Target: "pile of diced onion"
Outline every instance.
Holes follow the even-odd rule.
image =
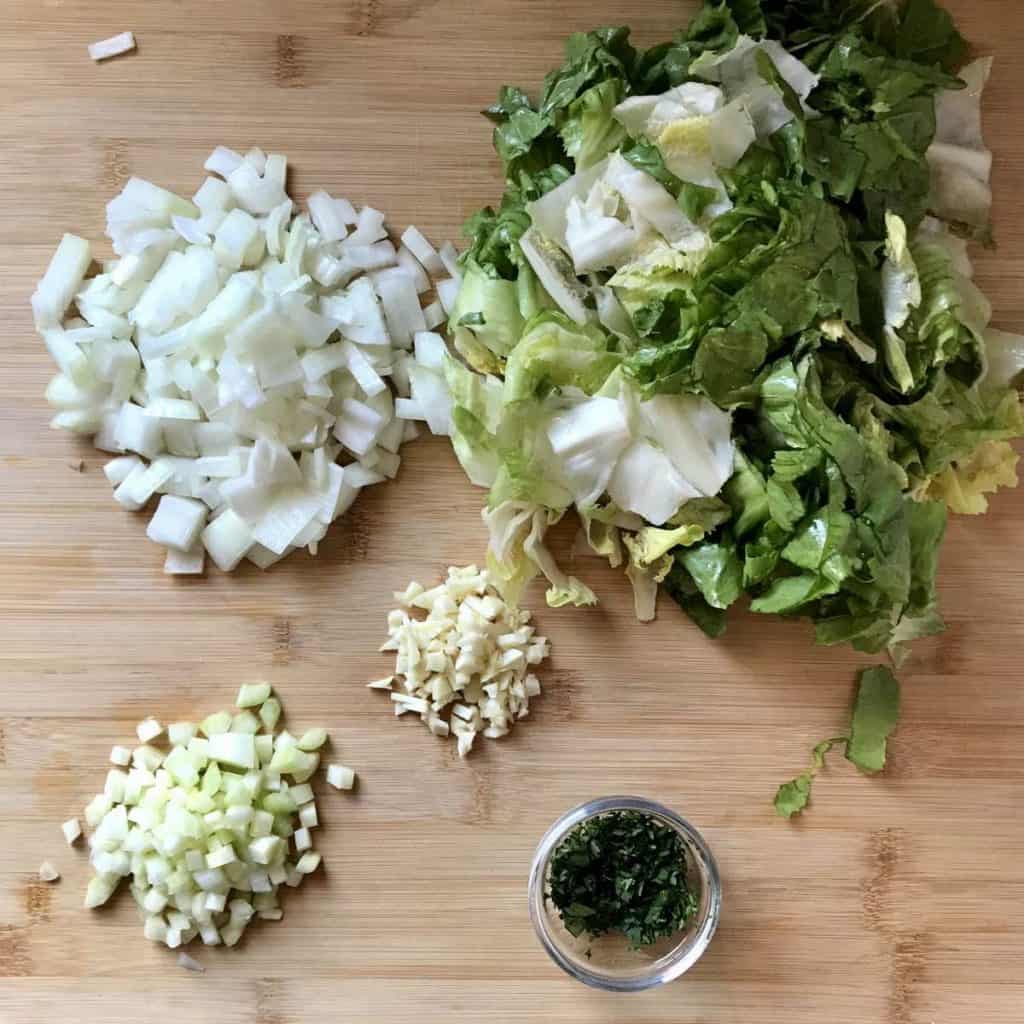
[[[507,736],[515,721],[527,717],[530,698],[540,695],[541,686],[531,669],[549,656],[549,642],[530,625],[531,612],[506,604],[495,589],[487,571],[469,566],[449,569],[445,582],[428,590],[415,582],[394,597],[403,606],[388,614],[388,639],[380,650],[396,652],[396,674],[369,683],[371,689],[390,690],[396,716],[415,712],[436,737],[455,737],[460,758],[468,755],[478,734],[493,740]],[[424,619],[409,613],[414,609],[428,612]]]
[[[138,747],[114,746],[105,787],[84,810],[85,822],[94,829],[88,840],[94,875],[88,885],[84,906],[90,908],[105,904],[125,877],[131,876],[131,891],[144,916],[144,936],[174,949],[199,936],[206,945],[236,945],[252,919],[279,920],[284,915],[277,896],[281,885],[295,887],[320,866],[321,857],[313,848],[312,831],[319,823],[310,780],[320,765],[320,750],[328,738],[324,729],[312,729],[297,738],[277,727],[282,708],[266,683],[243,684],[237,698],[238,712],[220,711],[200,723],[178,722],[166,728],[169,751],[156,746],[165,729],[151,717],[137,726]],[[327,768],[327,781],[337,789],[351,789],[356,778],[350,768],[334,763]],[[66,840],[72,845],[82,833],[77,818],[62,825]]]
[[[443,357],[444,340],[430,331],[442,324],[460,286],[456,252],[449,242],[439,252],[412,226],[405,231],[398,247],[389,239],[382,212],[318,192],[308,200],[308,213],[297,213],[285,191],[286,159],[254,149],[244,156],[219,147],[204,165],[210,174],[190,201],[135,177],[107,207],[107,231],[118,258],[102,263],[102,274],[86,279],[94,254],[86,240],[66,234],[31,300],[36,324],[60,370],[47,389],[55,427],[93,436],[96,448],[119,454],[105,468],[117,502],[129,511],[143,509],[154,495],[162,495],[147,534],[167,550],[165,572],[201,573],[206,553],[225,572],[245,558],[264,569],[300,546],[315,552],[329,525],[349,508],[362,488],[396,476],[401,443],[416,436],[415,418],[444,423],[449,402],[439,374],[428,367]]]

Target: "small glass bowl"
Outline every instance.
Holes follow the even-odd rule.
[[[615,796],[591,800],[567,812],[546,832],[534,856],[529,879],[529,912],[538,937],[551,958],[572,977],[595,988],[613,991],[641,991],[676,979],[689,969],[705,952],[717,927],[721,909],[721,884],[716,862],[702,836],[690,823],[663,805],[640,797]],[[556,908],[545,898],[551,858],[562,840],[581,823],[600,814],[627,810],[642,812],[676,831],[683,839],[687,852],[688,875],[691,883],[700,886],[698,911],[688,928],[647,947],[631,950],[626,937],[618,933],[592,938],[584,934],[575,938],[564,926]]]

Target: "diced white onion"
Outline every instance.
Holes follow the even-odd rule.
[[[424,308],[424,319],[428,330],[434,330],[442,325],[448,317],[445,308],[440,301],[436,301]]]
[[[411,382],[397,350],[412,348],[414,336],[444,322],[444,309],[436,302],[423,311],[418,297],[431,287],[425,267],[443,274],[445,263],[417,229],[407,230],[401,251],[388,239],[383,212],[317,192],[309,200],[309,214],[296,214],[284,190],[287,160],[254,147],[244,154],[218,146],[204,164],[209,173],[191,201],[136,177],[107,205],[107,231],[120,258],[88,281],[91,247],[77,236],[65,235],[32,299],[35,321],[60,371],[47,388],[55,428],[93,434],[96,447],[119,455],[104,467],[118,505],[135,512],[162,495],[147,534],[167,549],[163,570],[172,575],[201,574],[206,553],[227,572],[247,558],[264,569],[295,548],[315,549],[330,523],[349,508],[361,488],[398,473],[400,444],[416,436],[415,428],[396,416],[392,389],[408,400]],[[350,477],[322,472],[315,488],[297,470],[304,452],[341,455],[336,439],[361,461]],[[447,413],[430,380],[422,382],[417,401],[433,427],[445,426]],[[276,445],[274,474],[260,473],[259,446]],[[443,251],[451,273],[456,255],[450,245]]]
[[[450,277],[461,281],[461,270],[458,263],[459,255],[453,244],[449,241],[443,244],[440,250],[439,255],[443,265]]]
[[[355,773],[352,769],[340,764],[328,764],[326,775],[328,783],[335,788],[341,790],[350,790],[354,787],[356,777]]]
[[[434,247],[416,227],[411,226],[406,229],[401,238],[402,243],[406,246],[432,277],[438,277],[445,272],[444,263]]]
[[[170,575],[198,575],[203,573],[205,560],[205,550],[201,542],[197,542],[187,551],[182,551],[176,548],[168,548],[165,558],[164,567],[164,573]]]
[[[134,50],[136,45],[133,32],[127,31],[106,39],[89,44],[88,50],[90,58],[97,62]]]
[[[461,283],[458,279],[452,278],[448,278],[438,282],[436,288],[439,300],[446,314],[450,314],[455,305]]]
[[[186,970],[197,973],[205,973],[205,968],[197,961],[186,953],[183,952],[178,955],[177,961],[179,966]]]
[[[48,882],[54,882],[60,879],[60,873],[56,867],[49,861],[44,861],[40,866],[38,872],[38,876],[41,881]]]
[[[161,735],[163,727],[156,719],[148,718],[138,724],[136,728],[136,733],[140,743],[144,744]]]

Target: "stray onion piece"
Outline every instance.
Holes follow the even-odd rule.
[[[106,39],[89,44],[88,52],[93,61],[98,62],[135,50],[136,44],[133,32],[127,31]]]

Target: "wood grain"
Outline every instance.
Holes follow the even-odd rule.
[[[169,1012],[198,1024],[280,1024],[324,1020],[402,1024],[550,1021],[560,1024],[835,1024],[1019,1023],[1024,1015],[1024,821],[1024,691],[1020,686],[1023,493],[999,496],[989,518],[954,522],[944,552],[941,585],[949,632],[921,646],[905,673],[905,712],[886,777],[868,781],[837,762],[817,782],[813,811],[793,826],[772,817],[773,787],[802,767],[810,746],[845,722],[857,656],[813,647],[806,627],[738,615],[723,641],[710,643],[666,603],[656,624],[637,626],[626,581],[595,562],[580,565],[604,602],[596,612],[538,610],[555,652],[535,714],[506,742],[487,745],[464,764],[416,723],[393,720],[385,699],[362,688],[388,664],[375,650],[393,589],[483,554],[480,500],[440,441],[412,445],[398,480],[365,496],[313,559],[294,557],[265,575],[251,568],[198,580],[166,579],[140,519],[115,508],[100,470],[103,457],[48,429],[42,394],[52,366],[31,328],[27,298],[63,229],[101,238],[104,204],[131,173],[191,193],[214,143],[288,152],[299,197],[320,186],[382,207],[397,226],[413,219],[437,240],[455,235],[465,215],[500,192],[482,109],[503,81],[537,85],[569,30],[628,19],[644,45],[671,34],[693,5],[599,0],[281,0],[274,2],[3,0],[0,60],[0,869],[0,1022],[122,1024]],[[101,785],[108,752],[144,713],[195,718],[227,703],[242,679],[264,676],[282,690],[292,723],[329,725],[339,756],[361,772],[356,795],[324,797],[320,841],[329,869],[288,901],[284,923],[257,929],[240,951],[198,950],[208,974],[189,975],[144,940],[127,896],[99,914],[80,910],[87,870],[83,855],[65,848],[58,827]],[[560,974],[534,940],[524,903],[527,866],[537,837],[570,803],[619,790],[660,798],[700,824],[719,855],[727,900],[721,930],[706,958],[680,983],[643,996],[613,997],[585,990]],[[1024,145],[1017,127],[1024,86],[1024,15],[1014,0],[951,4],[980,52],[998,55],[985,115],[996,158],[998,252],[978,254],[978,278],[993,299],[997,325],[1024,330]],[[137,33],[139,52],[98,67],[86,58],[85,43],[127,28]],[[64,879],[50,888],[33,880],[43,858],[57,862]]]

